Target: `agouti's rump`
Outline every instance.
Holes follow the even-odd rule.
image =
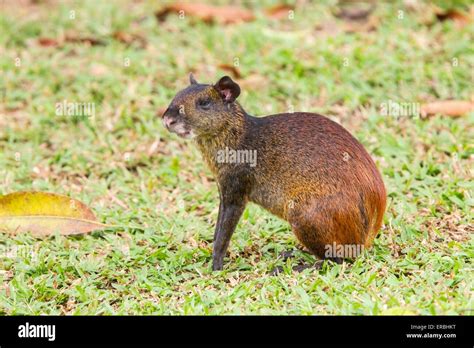
[[[381,177],[368,153],[354,137],[340,125],[323,116],[309,113],[292,113],[268,116],[257,120],[251,128],[246,147],[260,149],[257,153],[257,165],[252,170],[259,174],[252,176],[256,182],[249,195],[249,199],[288,221],[291,225],[296,236],[309,250],[323,258],[324,245],[341,244],[359,244],[368,247],[380,228],[385,207],[385,189]]]

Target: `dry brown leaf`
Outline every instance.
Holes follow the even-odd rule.
[[[362,23],[360,22],[355,21],[351,21],[344,23],[343,29],[345,33],[365,32],[369,32],[374,30],[378,27],[379,23],[379,19],[375,17],[370,17],[367,21]]]
[[[118,41],[125,44],[130,45],[136,42],[139,46],[143,48],[146,47],[147,43],[146,39],[140,35],[127,33],[122,31],[117,31],[112,34],[112,38],[113,38]]]
[[[454,117],[461,116],[465,114],[474,110],[474,103],[469,101],[453,100],[449,100],[445,101],[437,101],[429,103],[423,104],[421,107],[421,115],[426,116],[438,114],[441,114]]]
[[[334,16],[340,19],[344,19],[344,24],[342,25],[343,31],[347,33],[364,32],[369,32],[375,30],[378,26],[380,21],[378,17],[370,16],[376,7],[376,4],[372,3],[348,2],[344,2],[339,8],[338,12],[334,13]]]
[[[351,3],[350,6],[345,5],[340,8],[338,12],[334,14],[336,17],[347,20],[354,21],[362,21],[367,20],[370,15],[375,9],[376,5],[373,3],[368,7],[361,7],[361,4],[364,5],[364,3],[360,3],[356,2],[357,3]]]
[[[251,11],[235,6],[215,6],[199,3],[176,3],[167,6],[155,13],[155,17],[160,21],[162,21],[171,13],[177,13],[182,16],[189,16],[197,18],[207,23],[212,23],[216,22],[220,24],[230,24],[242,22],[251,21],[255,19],[255,17]]]
[[[122,31],[117,31],[113,33],[112,36],[114,39],[123,43],[129,44],[134,41],[132,35],[129,34]]]
[[[241,87],[241,88],[246,89],[257,90],[266,86],[268,82],[267,78],[261,75],[258,74],[254,74],[249,76],[244,79],[238,81],[238,82]]]
[[[465,13],[455,9],[449,9],[444,11],[436,8],[435,12],[436,18],[440,21],[452,20],[453,21],[460,27],[462,27],[470,23],[472,23],[472,17]]]
[[[84,37],[78,36],[74,34],[67,34],[59,39],[43,37],[37,39],[38,44],[45,47],[54,47],[63,45],[65,43],[73,43],[88,44],[92,46],[105,45],[107,44],[104,40],[91,37]],[[116,40],[128,45],[136,42],[141,48],[146,47],[147,41],[142,36],[135,34],[129,34],[122,31],[117,31],[112,33],[111,37]]]
[[[42,37],[44,38],[39,38],[38,41],[39,45],[46,47],[54,47],[59,45],[59,42],[55,39],[50,38],[46,38]]]
[[[82,37],[69,34],[65,36],[65,42],[74,43],[83,43],[88,44],[92,46],[98,46],[98,45],[102,46],[106,44],[103,40],[90,37]]]
[[[288,18],[290,13],[290,11],[294,10],[294,6],[284,4],[280,4],[269,8],[264,11],[266,12],[267,16],[273,19],[279,19]]]
[[[147,153],[148,156],[152,156],[155,152],[156,153],[159,147],[160,143],[160,139],[156,140],[149,146]]]
[[[218,67],[223,70],[229,72],[233,75],[233,77],[237,78],[241,78],[242,76],[239,70],[233,65],[224,64],[220,64]]]

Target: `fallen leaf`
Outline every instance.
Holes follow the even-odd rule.
[[[342,27],[344,32],[348,33],[363,32],[369,32],[374,30],[378,27],[379,23],[379,18],[372,16],[371,15],[375,8],[376,8],[376,4],[372,3],[368,4],[359,2],[345,2],[340,5],[339,11],[334,13],[334,16],[340,19],[345,19],[344,23]]]
[[[341,6],[338,12],[333,14],[338,18],[344,19],[352,21],[362,21],[367,20],[370,15],[374,10],[376,6],[374,3],[371,3],[369,7],[363,6],[362,7],[363,3],[356,2],[349,4],[345,4]]]
[[[251,11],[235,6],[215,6],[199,3],[175,3],[177,4],[172,4],[165,7],[161,10],[155,13],[155,17],[161,22],[171,13],[177,13],[181,16],[189,16],[197,18],[207,23],[212,23],[216,22],[222,24],[232,24],[242,22],[251,21],[255,19],[255,17]]]
[[[98,39],[90,37],[83,37],[71,35],[66,35],[65,37],[65,41],[71,43],[83,43],[88,44],[92,46],[98,46],[98,45],[102,46],[106,45],[105,41]]]
[[[438,101],[425,104],[421,106],[421,115],[425,116],[437,114],[441,114],[454,117],[463,115],[474,110],[474,103],[469,101],[451,100],[445,101]]]
[[[113,38],[118,41],[125,44],[130,45],[136,42],[140,47],[145,48],[147,45],[147,41],[142,36],[135,34],[131,34],[121,31],[117,31],[112,34],[112,38]]]
[[[347,33],[364,32],[369,32],[374,30],[378,27],[379,23],[379,19],[375,17],[370,17],[367,21],[362,23],[360,22],[355,21],[344,23],[343,30],[343,31]]]
[[[133,39],[132,35],[129,34],[122,31],[117,31],[112,34],[112,36],[113,38],[123,43],[130,44],[133,40]]]
[[[112,227],[98,222],[93,212],[84,203],[66,196],[42,192],[18,192],[0,196],[0,231],[10,234],[15,234],[29,232],[38,237],[44,237],[58,232],[63,235],[88,233],[94,231]]]
[[[293,6],[284,4],[280,4],[272,7],[265,10],[265,12],[267,16],[273,19],[278,19],[289,18],[290,11],[291,11],[295,10]]]
[[[261,75],[257,74],[253,74],[243,79],[238,81],[238,82],[242,89],[258,90],[267,86],[268,82],[267,78]]]
[[[59,45],[59,43],[57,40],[50,38],[40,38],[39,37],[38,42],[41,46],[48,47],[54,47]]]
[[[436,8],[435,13],[437,19],[442,22],[447,20],[451,20],[455,22],[459,27],[462,27],[472,22],[472,18],[467,14],[458,10],[454,9],[450,9],[446,10],[437,9]]]
[[[230,72],[235,78],[241,78],[242,76],[239,70],[233,65],[224,64],[220,64],[218,67],[223,70]]]
[[[160,139],[156,140],[155,140],[148,149],[147,154],[148,156],[152,156],[157,150],[160,144]]]

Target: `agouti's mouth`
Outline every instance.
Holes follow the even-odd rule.
[[[178,136],[179,136],[183,138],[188,139],[194,138],[195,134],[191,131],[193,130],[185,130],[187,131],[175,132]]]
[[[194,138],[195,135],[193,131],[187,128],[184,124],[173,121],[165,117],[163,119],[163,124],[170,132],[174,133],[183,138]]]

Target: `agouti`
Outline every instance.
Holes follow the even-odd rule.
[[[258,204],[277,216],[289,222],[296,237],[311,253],[322,259],[330,259],[340,263],[344,258],[357,256],[363,248],[369,247],[381,226],[386,203],[386,193],[383,181],[373,161],[362,145],[343,127],[327,118],[318,114],[297,112],[258,117],[249,116],[236,101],[241,89],[229,76],[224,76],[214,85],[197,83],[191,73],[189,86],[177,94],[163,115],[163,123],[166,128],[182,137],[194,139],[218,184],[220,203],[213,248],[213,270],[222,270],[223,260],[233,233],[248,201]],[[356,255],[347,255],[347,250],[354,251]]]

